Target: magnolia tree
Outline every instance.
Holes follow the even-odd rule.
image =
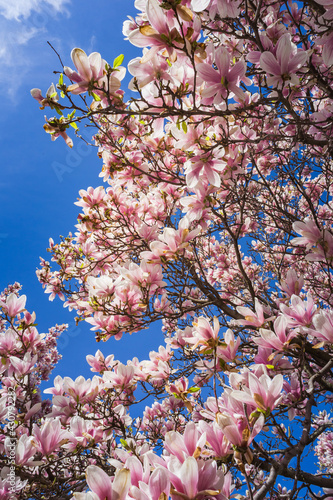
[[[43,259],[37,276],[51,298],[58,297],[95,331],[96,341],[117,340],[161,322],[166,342],[144,360],[132,359],[125,365],[99,350],[86,358],[94,374],[93,379],[58,377],[46,392],[53,395],[52,401],[40,398],[39,383],[47,378],[58,357],[55,341],[65,326],[53,328],[45,335],[37,333],[34,314],[28,313],[17,283],[1,294],[1,466],[0,498],[106,500],[189,500],[333,498],[333,420],[329,413],[333,399],[333,177],[333,56],[333,0],[307,0],[302,2],[255,0],[135,0],[139,15],[124,22],[123,34],[144,53],[127,63],[133,97],[125,102],[123,55],[108,64],[98,52],[88,55],[78,47],[72,51],[73,68],[63,67],[57,86],[51,85],[45,96],[36,88],[31,93],[42,107],[57,111],[57,116],[47,118],[44,127],[54,141],[59,135],[72,147],[68,131],[71,125],[78,137],[87,124],[103,161],[101,186],[80,191],[77,232],[50,246],[52,264]],[[147,405],[140,418],[132,418],[136,403],[145,400]]]

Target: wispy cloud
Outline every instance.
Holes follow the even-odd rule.
[[[55,18],[64,15],[68,16],[69,13],[66,7],[70,2],[70,0],[13,0],[10,2],[7,0],[0,0],[0,62],[2,69],[0,73],[0,87],[5,88],[6,94],[11,100],[15,100],[17,93],[28,73],[33,70],[37,63],[40,51],[36,50],[38,44],[42,39],[44,43],[50,37],[49,28],[52,24]]]
[[[10,21],[14,19],[17,21],[22,18],[27,18],[31,15],[33,11],[37,12],[44,11],[46,7],[51,8],[55,12],[61,12],[69,1],[70,0],[13,0],[9,3],[8,0],[0,0],[0,14]]]

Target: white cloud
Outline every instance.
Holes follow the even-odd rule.
[[[19,90],[28,74],[34,69],[38,63],[38,59],[41,55],[40,50],[41,43],[46,46],[46,39],[54,40],[54,36],[49,33],[49,28],[54,24],[54,20],[62,15],[69,15],[66,6],[71,0],[12,0],[11,2],[7,0],[0,0],[0,62],[2,69],[0,73],[0,82],[1,92],[4,88],[7,96],[14,101]]]
[[[10,2],[7,0],[0,0],[0,14],[10,21],[14,19],[18,21],[21,18],[28,18],[34,10],[37,12],[41,10],[47,8],[56,12],[62,11],[65,4],[69,2],[69,0],[11,0]]]

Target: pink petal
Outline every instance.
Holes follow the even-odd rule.
[[[131,484],[131,477],[129,469],[123,469],[116,471],[115,478],[112,484],[112,500],[124,500],[127,495],[129,489]]]
[[[221,48],[216,50],[215,59],[215,61],[220,73],[220,77],[223,76],[228,76],[229,69],[230,65],[230,56],[228,50],[223,47]]]
[[[142,481],[143,477],[143,470],[142,465],[140,461],[137,457],[133,456],[130,456],[126,461],[126,467],[128,467],[131,472],[131,484],[135,486],[139,486],[139,481]]]
[[[277,46],[276,57],[278,62],[279,62],[281,69],[281,74],[287,74],[288,72],[288,66],[291,54],[292,54],[292,47],[290,37],[290,35],[286,34],[280,38],[280,39]]]
[[[74,64],[78,71],[80,76],[86,81],[90,81],[92,77],[92,73],[87,55],[86,54],[83,50],[78,48],[74,48],[71,53],[71,57],[72,59]]]
[[[111,491],[111,478],[101,469],[95,465],[87,466],[86,473],[86,480],[89,487],[93,492],[97,494],[100,500],[112,500]]]
[[[293,56],[289,62],[288,67],[288,72],[290,73],[294,73],[304,65],[308,58],[308,56],[307,52],[303,51],[299,51],[295,56]]]
[[[282,374],[277,374],[279,375],[275,376],[271,383],[270,392],[274,399],[277,399],[280,395],[282,390],[283,384],[283,378]]]
[[[193,11],[196,12],[201,12],[206,9],[210,2],[210,0],[192,0],[191,6]]]
[[[221,75],[208,64],[206,63],[202,63],[198,65],[198,69],[197,70],[198,74],[205,82],[210,83],[220,84],[221,82]]]
[[[228,81],[232,82],[235,81],[239,81],[245,74],[246,67],[245,62],[242,60],[236,63],[231,69],[228,76]]]
[[[168,498],[169,497],[170,487],[170,482],[169,477],[167,471],[163,468],[156,468],[153,472],[149,480],[149,486],[152,498],[152,500],[158,500],[162,492],[164,492]]]
[[[236,390],[235,389],[232,393],[233,398],[243,403],[248,404],[252,406],[256,406],[252,396],[244,391]],[[223,428],[223,432],[225,431]]]
[[[82,81],[82,79],[78,74],[76,71],[74,71],[70,68],[66,66],[65,68],[64,66],[64,74],[71,80],[77,83],[81,81]]]
[[[260,60],[260,65],[263,70],[273,75],[281,75],[281,68],[273,54],[270,52],[265,52],[261,55]]]
[[[193,457],[188,457],[183,464],[180,470],[180,477],[183,483],[186,493],[189,498],[195,498],[197,493],[197,487],[199,478],[198,465],[196,459]]]
[[[94,80],[96,80],[101,77],[103,72],[102,65],[102,60],[101,56],[98,52],[94,52],[90,54],[88,58],[90,67],[92,72],[92,76]]]
[[[147,17],[151,25],[159,34],[163,34],[168,35],[169,31],[168,26],[166,19],[165,10],[162,9],[157,1],[158,0],[148,0],[146,8]]]

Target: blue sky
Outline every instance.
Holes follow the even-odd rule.
[[[158,328],[129,336],[118,342],[113,339],[104,344],[97,344],[88,324],[74,325],[75,312],[69,313],[60,300],[49,301],[34,273],[39,265],[39,255],[47,259],[51,256],[46,251],[50,236],[57,242],[60,234],[66,236],[74,227],[80,208],[74,205],[80,189],[85,189],[89,186],[97,187],[103,182],[98,176],[102,164],[95,151],[74,139],[74,147],[71,151],[60,137],[54,143],[43,129],[44,111],[40,111],[38,104],[30,95],[30,89],[36,87],[41,89],[44,96],[51,82],[57,83],[58,78],[52,72],[61,69],[57,57],[47,44],[48,40],[61,55],[65,65],[73,67],[70,57],[71,48],[80,47],[88,53],[98,50],[104,59],[110,62],[122,52],[125,56],[124,64],[141,53],[126,40],[122,33],[122,24],[128,15],[135,16],[134,0],[101,0],[97,2],[60,0],[0,0],[0,86],[2,95],[0,121],[0,151],[3,176],[0,182],[0,203],[2,214],[0,221],[0,253],[1,289],[16,281],[20,282],[27,297],[27,310],[36,312],[39,332],[44,332],[54,324],[69,323],[69,329],[59,341],[59,351],[64,356],[51,377],[51,382],[56,374],[67,375],[73,378],[81,374],[87,377],[93,376],[85,360],[86,354],[94,354],[99,347],[105,355],[112,353],[123,362],[135,356],[146,358],[150,350],[156,350],[162,338]],[[128,74],[122,86],[126,90],[130,78]],[[49,381],[43,388],[51,386]]]

